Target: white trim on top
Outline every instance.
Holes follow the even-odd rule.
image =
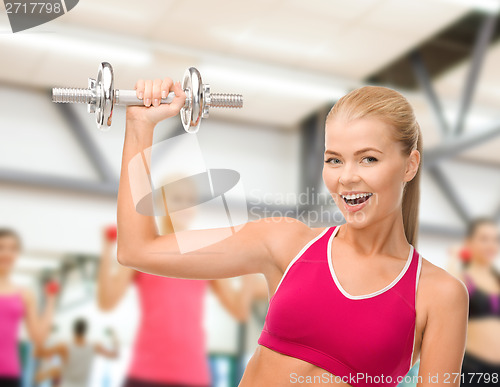
[[[415,309],[416,307],[416,299],[418,286],[420,275],[422,262],[422,258],[420,254],[419,253],[418,262],[418,263],[416,275],[415,296]],[[417,325],[415,321],[414,337],[413,342],[412,353],[410,359],[410,367],[408,371],[412,369],[413,363],[413,357],[414,353],[416,337]]]
[[[282,282],[290,269],[293,265],[303,254],[309,247],[323,236],[330,228],[331,227],[326,227],[320,234],[308,242],[301,250],[292,260],[288,265],[273,295],[274,296],[278,290]]]
[[[333,266],[331,254],[331,247],[334,236],[336,235],[340,227],[338,225],[330,237],[327,246],[327,250],[328,264],[330,269],[331,275],[337,287],[345,297],[354,300],[365,299],[377,296],[385,292],[391,288],[396,285],[406,272],[411,263],[414,250],[414,246],[410,244],[410,251],[404,267],[395,279],[389,284],[383,288],[370,294],[360,295],[355,296],[348,293],[341,285],[335,273]]]
[[[420,276],[422,262],[422,258],[420,254],[419,253],[418,264],[416,276],[415,294],[415,306],[416,304],[416,294],[418,287]]]

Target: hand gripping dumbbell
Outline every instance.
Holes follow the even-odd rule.
[[[114,78],[112,66],[106,62],[102,62],[98,69],[97,79],[88,78],[88,89],[78,88],[52,88],[52,101],[58,103],[86,103],[88,112],[95,113],[98,129],[107,130],[111,124],[114,105],[143,105],[143,100],[137,98],[135,90],[114,90]],[[185,72],[182,83],[182,87],[187,97],[185,104],[181,110],[180,115],[184,129],[189,133],[197,133],[202,118],[208,118],[210,107],[237,108],[243,108],[243,97],[239,94],[229,94],[211,93],[209,84],[203,84],[199,71],[195,67],[190,67]],[[175,95],[174,92],[170,92],[167,97],[161,99],[161,103],[171,103]]]

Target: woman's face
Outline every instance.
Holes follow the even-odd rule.
[[[0,237],[0,274],[7,274],[11,270],[14,263],[19,253],[19,244],[17,238],[10,236]]]
[[[500,236],[498,228],[495,224],[487,223],[483,223],[477,227],[473,235],[467,240],[467,246],[471,254],[471,259],[484,263],[491,263],[495,258],[499,252]]]
[[[392,127],[380,119],[374,118],[363,118],[348,122],[338,119],[328,120],[326,124],[323,179],[336,204],[343,214],[347,223],[360,228],[384,218],[401,212],[401,207],[404,184],[412,179],[417,172],[420,156],[418,151],[412,151],[410,156],[403,156],[401,144],[394,141],[390,138]],[[348,201],[353,205],[347,204],[345,195],[365,194],[366,197]]]

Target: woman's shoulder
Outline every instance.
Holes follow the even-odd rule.
[[[20,296],[25,303],[32,303],[36,301],[35,294],[35,293],[31,288],[24,286],[15,285],[14,287],[15,291],[14,292]]]
[[[13,284],[7,288],[1,295],[9,299],[20,300],[24,306],[28,306],[35,303],[36,300],[34,291],[28,288],[29,287],[20,286],[16,284]]]
[[[28,287],[21,286],[17,284],[12,283],[10,284],[4,288],[4,290],[2,294],[9,295],[18,295],[25,296],[25,295],[30,293],[30,289],[26,288]]]
[[[28,300],[29,301],[31,296],[28,289],[12,284],[6,288],[5,287],[0,295],[1,296],[5,298],[5,299],[14,300],[21,300],[23,304],[26,304]]]
[[[287,217],[269,217],[260,219],[257,221],[251,222],[260,229],[260,233],[267,236],[267,238],[273,242],[276,241],[278,244],[282,242],[290,243],[290,241],[298,239],[300,240],[313,238],[321,233],[326,228],[312,228],[307,225],[298,219]]]
[[[444,269],[434,264],[422,257],[421,275],[419,282],[419,292],[423,293],[424,299],[429,309],[440,308],[451,304],[457,307],[467,305],[468,301],[468,292],[466,287],[462,280],[454,276]]]
[[[315,227],[310,227],[301,221],[294,218],[282,217],[271,217],[269,218],[264,218],[258,221],[262,234],[271,253],[278,261],[279,267],[286,267],[291,259],[310,241],[321,234],[326,229],[323,227],[319,228]]]

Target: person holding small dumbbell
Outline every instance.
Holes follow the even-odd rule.
[[[32,291],[16,285],[11,279],[12,269],[21,251],[21,239],[15,231],[3,227],[0,231],[0,330],[1,334],[0,345],[0,387],[20,387],[22,373],[18,350],[19,331],[20,323],[24,321],[27,329],[28,337],[35,346],[42,344],[49,335],[55,308],[55,300],[58,289],[58,284],[50,281],[45,288],[46,304],[41,315],[37,309],[35,296]]]
[[[462,386],[491,386],[500,382],[500,271],[495,267],[494,263],[500,249],[500,235],[498,225],[490,218],[483,217],[474,220],[468,225],[463,246],[450,249],[450,256],[448,266],[449,271],[466,284],[469,294],[469,317],[466,348],[462,369],[463,377]],[[494,383],[495,374],[497,379]]]

